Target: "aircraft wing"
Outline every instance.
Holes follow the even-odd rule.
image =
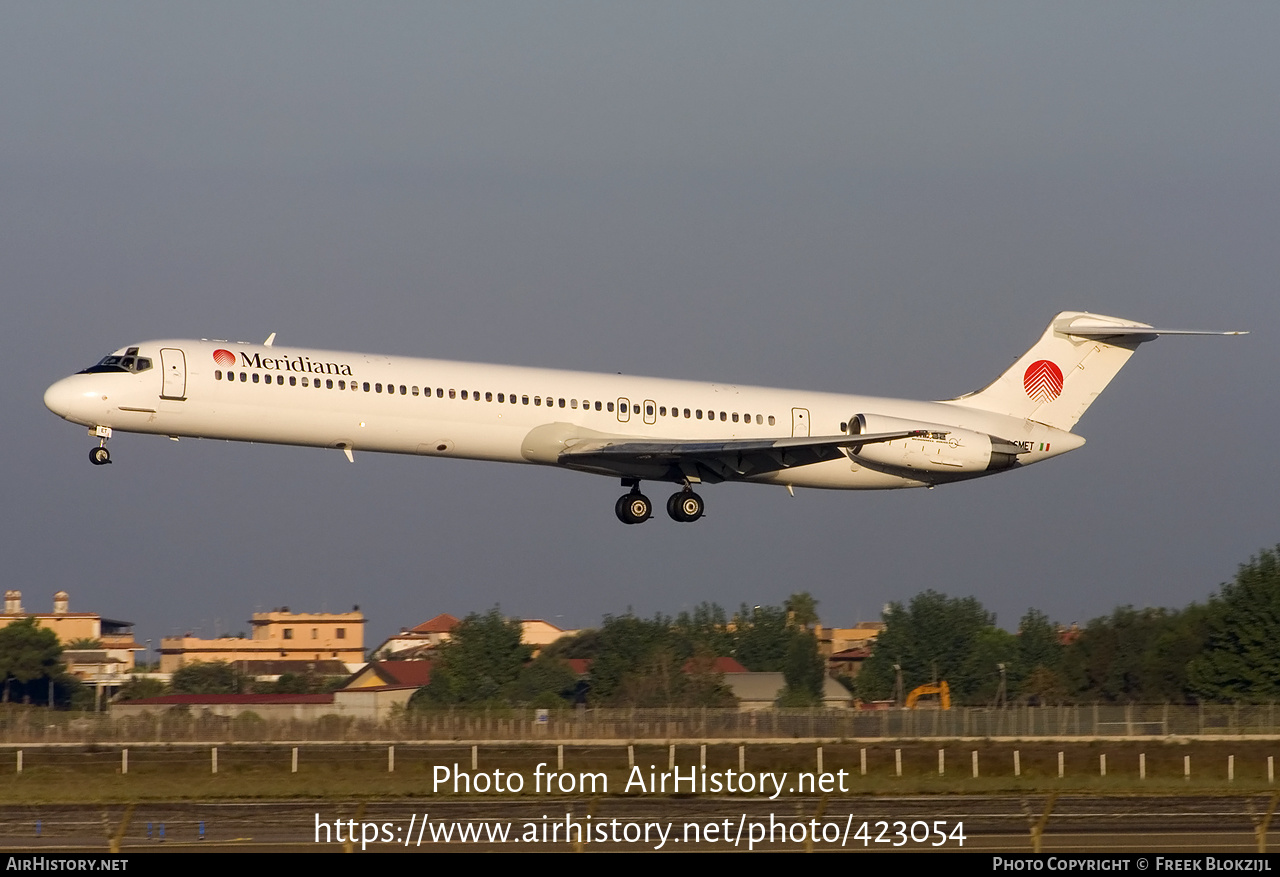
[[[925,430],[914,429],[872,434],[712,441],[678,440],[583,439],[574,442],[559,454],[559,463],[571,468],[626,477],[671,480],[687,477],[711,483],[748,477],[840,458],[847,447],[884,442],[925,434]]]

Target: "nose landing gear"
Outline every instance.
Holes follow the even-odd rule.
[[[90,450],[89,455],[90,462],[97,466],[111,464],[110,454],[105,445],[106,441],[110,438],[112,431],[110,427],[96,426],[89,434],[100,438],[99,446]]]

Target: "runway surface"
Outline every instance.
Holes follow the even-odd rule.
[[[1272,795],[1111,797],[1026,795],[758,799],[737,797],[647,797],[460,799],[373,801],[148,802],[135,805],[11,805],[0,808],[0,847],[7,851],[90,852],[124,852],[205,850],[209,852],[288,851],[594,851],[787,850],[1033,852],[1038,828],[1041,852],[1259,853],[1258,828],[1276,808]]]

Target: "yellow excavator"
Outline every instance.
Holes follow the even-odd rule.
[[[951,705],[948,683],[944,680],[935,684],[927,684],[919,686],[911,691],[906,700],[905,707],[909,709],[916,709],[919,698],[923,696],[937,695],[939,699],[938,705],[941,710],[949,710]]]

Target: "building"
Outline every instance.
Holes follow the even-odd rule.
[[[131,622],[105,618],[96,613],[70,613],[68,592],[59,590],[54,596],[51,613],[28,612],[23,609],[21,592],[13,589],[5,591],[4,613],[0,615],[0,628],[27,617],[35,617],[40,627],[54,631],[64,649],[63,656],[68,672],[90,684],[111,686],[121,684],[135,668],[136,654],[146,648],[135,641]],[[73,643],[86,648],[67,649]]]
[[[418,659],[428,656],[442,643],[449,639],[452,631],[460,621],[455,617],[444,612],[410,629],[402,628],[400,632],[391,636],[371,652],[371,658],[389,660],[409,660]]]
[[[375,659],[400,661],[429,658],[440,645],[450,639],[453,631],[460,622],[455,616],[445,613],[436,616],[410,629],[403,628],[373,649],[370,654]],[[545,646],[563,637],[578,634],[576,630],[563,630],[551,623],[541,619],[520,619],[522,642],[533,647],[535,656]]]
[[[252,631],[251,637],[226,637],[215,639],[202,639],[190,635],[162,638],[161,643],[161,673],[172,673],[184,666],[196,662],[224,661],[230,663],[271,661],[277,672],[314,672],[321,662],[341,662],[349,673],[364,664],[363,628],[366,621],[358,609],[345,613],[291,613],[287,606],[270,612],[254,613],[251,619]]]
[[[852,678],[857,676],[863,663],[870,656],[873,644],[878,636],[886,627],[885,622],[860,622],[851,628],[818,628],[816,634],[819,640],[819,651],[826,661],[828,673]]]

